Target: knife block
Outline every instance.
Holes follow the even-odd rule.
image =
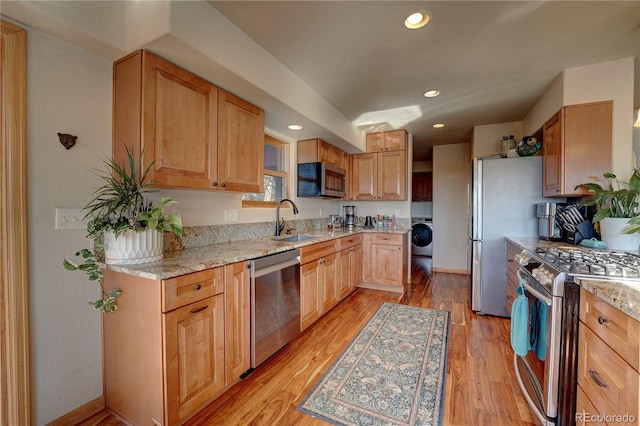
[[[578,245],[584,239],[590,239],[597,236],[594,227],[590,221],[584,221],[576,226],[576,231],[572,232],[566,231],[566,240],[568,243]]]

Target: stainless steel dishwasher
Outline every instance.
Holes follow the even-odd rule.
[[[251,273],[251,369],[254,369],[298,335],[300,330],[300,249],[295,249],[255,259],[250,261]]]

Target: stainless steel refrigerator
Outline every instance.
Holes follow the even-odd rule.
[[[478,313],[506,317],[508,313],[505,306],[506,294],[506,237],[526,237],[537,238],[537,220],[535,214],[535,203],[548,201],[563,202],[565,199],[551,199],[542,197],[542,156],[511,158],[473,158],[471,177],[468,232],[469,236],[471,272],[471,300],[472,310]]]

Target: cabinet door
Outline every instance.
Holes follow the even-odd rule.
[[[562,110],[545,123],[543,130],[543,178],[544,188],[543,192],[544,196],[555,196],[561,194],[563,168],[562,157],[562,122],[561,118]]]
[[[337,285],[338,289],[338,298],[341,299],[348,295],[351,290],[351,262],[352,257],[351,254],[351,248],[343,250],[339,253],[338,264],[339,262],[339,276]]]
[[[303,330],[316,320],[319,316],[318,302],[319,296],[318,290],[319,274],[319,259],[311,262],[301,265],[300,272],[300,283],[301,289],[300,298],[301,308],[300,306],[301,330]]]
[[[210,188],[217,175],[216,153],[217,149],[217,105],[218,89],[208,82],[170,63],[147,52],[141,52],[143,62],[142,71],[133,69],[128,59],[114,64],[114,156],[119,163],[125,159],[123,141],[131,148],[136,145],[134,152],[143,151],[143,168],[151,167],[148,178],[155,180],[158,186],[171,186],[189,188]],[[125,116],[133,104],[142,106],[139,116]],[[131,79],[139,79],[138,75],[142,75],[141,90],[133,90]],[[135,126],[138,130],[134,135],[127,127]]]
[[[232,191],[249,192],[262,192],[264,188],[264,111],[257,107],[227,92],[220,90],[219,95],[218,130],[218,176],[217,189]]]
[[[377,185],[377,200],[406,200],[406,151],[394,151],[392,152],[386,152],[378,154],[377,175],[378,182]]]
[[[335,253],[320,260],[320,266],[319,289],[323,289],[324,293],[321,298],[322,302],[321,307],[321,312],[325,312],[331,309],[338,301],[338,294],[337,285],[339,281],[338,274],[339,270],[338,263],[338,259]]]
[[[250,368],[250,288],[248,262],[240,262],[225,266],[225,355],[226,373],[225,382],[227,386],[233,383]]]
[[[373,153],[383,151],[385,146],[384,133],[380,132],[381,133],[372,133],[366,135],[366,149],[367,153]]]
[[[564,170],[562,178],[563,186],[562,195],[575,196],[588,195],[587,191],[582,188],[575,189],[576,186],[586,182],[592,182],[594,177],[601,178],[604,173],[612,171],[612,114],[613,110],[612,101],[607,101],[586,104],[572,105],[564,107],[563,140],[563,148],[562,152]]]
[[[384,133],[384,151],[405,151],[407,144],[407,133],[405,129],[387,132]]]
[[[413,173],[412,178],[412,201],[432,201],[432,172],[426,172],[424,173]]]
[[[224,295],[219,294],[163,315],[165,330],[165,356],[166,366],[165,383],[167,424],[177,424],[192,414],[194,410],[223,390],[225,386],[224,349]]]
[[[353,156],[353,200],[375,200],[377,196],[377,186],[378,182],[377,177],[377,162],[378,158],[377,154],[362,154]]]
[[[353,291],[363,280],[363,246],[360,244],[351,248],[350,259],[350,285],[349,292]]]
[[[333,164],[332,146],[326,142],[318,139],[318,161],[323,162],[329,163]]]
[[[385,285],[402,286],[403,282],[402,252],[402,248],[399,246],[383,244],[371,244],[371,250],[372,276],[371,278],[372,282]]]

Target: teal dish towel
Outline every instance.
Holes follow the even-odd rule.
[[[524,294],[524,287],[521,285],[516,288],[519,295],[513,303],[511,311],[511,331],[510,335],[511,345],[515,353],[520,356],[526,356],[526,355],[530,349],[529,328],[529,305],[527,297]]]
[[[537,299],[532,306],[531,319],[531,327],[530,346],[540,360],[544,361],[546,357],[547,324],[548,308],[546,304]]]

